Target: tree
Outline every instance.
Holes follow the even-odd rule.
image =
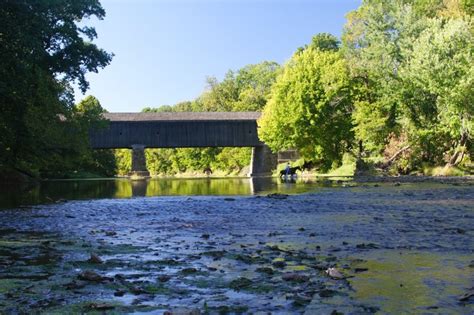
[[[401,78],[406,91],[415,90],[417,95],[429,95],[432,105],[429,109],[429,123],[421,119],[427,116],[425,108],[413,102],[406,102],[407,111],[411,119],[419,129],[432,129],[431,133],[437,132],[447,135],[450,140],[446,143],[437,143],[438,148],[451,151],[448,163],[454,165],[460,162],[468,144],[472,140],[474,129],[474,42],[473,25],[470,19],[450,19],[432,18],[426,28],[415,42],[405,65],[401,70]],[[440,154],[446,153],[441,150]]]
[[[208,88],[201,96],[198,100],[200,109],[206,111],[261,111],[265,105],[270,93],[271,87],[275,81],[280,67],[277,63],[265,61],[261,63],[247,66],[238,70],[237,72],[231,71],[227,72],[223,81],[219,82],[216,78],[210,76],[207,80]]]
[[[285,66],[282,73],[278,78],[272,90],[271,97],[259,122],[259,137],[275,151],[292,148],[297,148],[305,158],[316,159],[323,162],[323,167],[327,169],[341,161],[343,152],[347,150],[353,140],[351,117],[351,95],[349,78],[346,63],[339,52],[330,50],[323,50],[309,46],[302,51],[298,51]]]
[[[421,163],[440,164],[447,153],[452,152],[451,161],[456,160],[465,150],[472,128],[468,122],[473,119],[467,108],[471,102],[466,91],[472,90],[470,79],[472,37],[473,29],[469,14],[469,6],[463,0],[428,0],[424,1],[404,0],[389,1],[365,0],[361,7],[349,14],[343,37],[343,50],[349,66],[352,78],[359,92],[354,104],[353,120],[356,138],[363,146],[365,154],[374,157],[385,154],[390,162],[395,161],[385,153],[392,151],[400,156],[400,150],[408,150],[403,162],[405,171],[421,167]],[[465,28],[461,33],[461,25]]]
[[[25,169],[39,169],[53,166],[62,155],[75,150],[70,145],[65,132],[69,123],[72,123],[73,109],[72,83],[77,82],[83,91],[87,90],[88,83],[84,76],[88,71],[96,72],[110,63],[112,55],[99,48],[91,42],[97,35],[93,27],[79,26],[81,20],[94,16],[101,19],[106,15],[98,0],[59,0],[55,1],[43,0],[2,0],[0,7],[0,22],[2,29],[0,36],[0,106],[2,113],[0,117],[0,164]]]

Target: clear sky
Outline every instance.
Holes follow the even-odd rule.
[[[248,64],[258,63],[266,60],[284,63],[297,48],[309,43],[313,35],[320,32],[329,32],[339,37],[345,22],[345,14],[359,6],[361,0],[101,0],[107,16],[101,21],[92,20],[85,23],[95,26],[99,37],[94,41],[100,47],[115,54],[111,64],[97,74],[89,74],[87,77],[92,87],[85,93],[96,96],[107,110],[113,112],[134,112],[148,106],[156,107],[194,99],[204,90],[206,76],[215,76],[220,80],[229,69],[236,70]],[[76,101],[83,99],[83,95],[76,91]]]

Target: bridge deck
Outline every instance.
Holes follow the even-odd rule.
[[[107,113],[103,116],[110,121],[108,128],[91,132],[90,141],[93,148],[130,148],[134,145],[140,144],[150,148],[210,147],[253,147],[264,145],[258,138],[257,127],[257,120],[261,114],[257,112],[186,112],[166,113]]]

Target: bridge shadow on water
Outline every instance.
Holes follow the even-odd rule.
[[[336,182],[328,181],[305,180],[299,179],[257,178],[154,178],[145,180],[113,179],[79,180],[67,180],[47,181],[35,184],[20,186],[0,186],[0,208],[11,208],[21,206],[56,202],[64,200],[109,199],[117,199],[137,197],[174,196],[240,196],[271,193],[279,192],[289,194],[302,193],[316,190],[322,187],[336,185]]]

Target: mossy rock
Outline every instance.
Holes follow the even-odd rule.
[[[248,288],[253,284],[252,280],[249,279],[244,277],[240,277],[231,281],[229,285],[230,288],[235,290],[238,291],[242,289]]]

